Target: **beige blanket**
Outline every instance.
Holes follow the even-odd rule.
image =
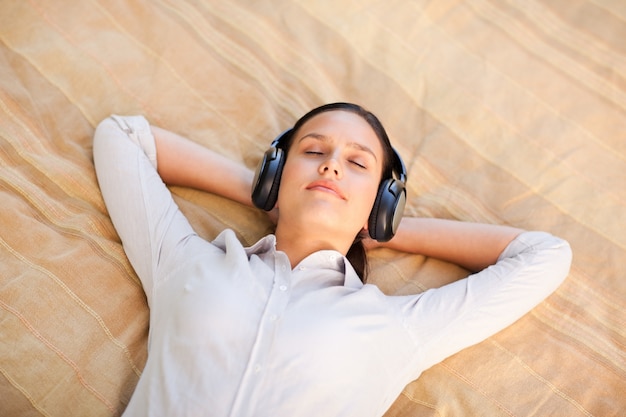
[[[620,0],[537,0],[506,2],[493,0],[389,1],[310,0],[211,1],[191,0],[96,0],[74,1],[1,0],[0,5],[0,383],[0,416],[115,416],[123,412],[146,361],[148,313],[143,292],[112,227],[97,185],[90,151],[94,125],[111,113],[144,113],[152,123],[171,129],[253,168],[274,136],[307,110],[328,101],[354,101],[380,116],[407,165],[409,175],[407,215],[487,222],[549,231],[570,241],[575,255],[571,275],[556,293],[508,329],[428,370],[401,394],[386,416],[626,416],[626,5]],[[177,200],[201,235],[209,238],[225,227],[233,228],[247,244],[272,230],[264,214],[198,191],[176,188]],[[374,281],[388,294],[413,293],[462,277],[464,270],[432,259],[380,250],[371,254]]]

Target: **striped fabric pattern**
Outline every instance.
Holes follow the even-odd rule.
[[[122,414],[145,364],[149,314],[143,292],[110,222],[97,185],[91,154],[91,140],[95,124],[110,114],[145,114],[152,123],[168,128],[253,168],[274,136],[309,109],[326,102],[350,101],[362,104],[380,117],[408,167],[408,215],[486,222],[549,231],[570,241],[575,255],[570,276],[557,292],[511,327],[431,368],[404,390],[386,416],[626,416],[626,84],[626,4],[619,0],[532,0],[513,2],[490,0],[362,0],[261,0],[257,1],[157,0],[62,1],[4,0],[0,4],[0,368],[0,416],[116,416]],[[262,213],[195,190],[172,188],[178,203],[202,236],[210,238],[229,226],[249,245],[273,229]],[[467,271],[433,259],[381,250],[371,254],[372,281],[389,294],[415,293],[461,278]]]

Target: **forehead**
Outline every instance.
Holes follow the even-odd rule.
[[[383,152],[382,145],[379,138],[367,121],[357,114],[349,111],[336,110],[321,113],[306,121],[295,134],[294,142],[298,141],[306,135],[315,134],[323,136],[328,140],[336,142],[353,143],[371,149],[374,153],[377,159],[381,160]]]

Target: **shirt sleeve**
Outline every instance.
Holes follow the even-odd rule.
[[[432,289],[413,297],[401,297],[400,303],[405,323],[417,347],[418,374],[424,370],[465,348],[480,342],[515,322],[557,289],[569,272],[572,256],[569,244],[564,240],[543,232],[525,232],[516,237],[501,254],[496,264],[466,278],[436,289]]]
[[[106,206],[114,226],[120,237],[126,254],[143,285],[149,304],[151,304],[156,269],[162,260],[161,256],[168,253],[180,242],[194,233],[190,225],[174,201],[170,192],[161,179],[157,171],[156,144],[147,120],[140,116],[111,116],[99,124],[94,135],[93,153],[97,177]]]

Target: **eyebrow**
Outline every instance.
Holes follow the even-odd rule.
[[[365,152],[370,154],[376,162],[378,160],[373,150],[366,146],[356,142],[349,142],[348,146]],[[305,135],[299,139],[298,143],[304,140],[304,139],[311,138],[324,142],[328,142],[331,140],[328,136],[316,133],[313,132]]]

